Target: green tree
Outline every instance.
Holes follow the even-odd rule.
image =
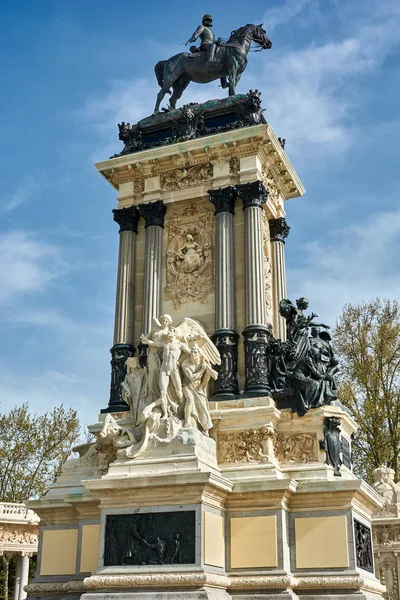
[[[79,439],[80,427],[76,411],[59,406],[50,411],[40,415],[30,413],[27,404],[12,409],[7,413],[0,414],[0,501],[7,502],[22,502],[30,498],[38,498],[44,495],[60,471],[62,463],[67,459],[73,446]]]
[[[0,415],[0,501],[21,503],[30,498],[38,498],[44,495],[59,473],[62,465],[68,457],[72,448],[79,441],[80,427],[76,411],[70,409],[66,410],[62,405],[42,415],[30,414],[27,403]],[[6,599],[13,588],[15,575],[15,557],[4,556],[0,569],[0,596]],[[34,567],[35,561],[31,561],[31,572]]]
[[[334,345],[341,362],[342,369],[339,386],[338,397],[358,423],[359,427],[353,445],[355,472],[372,482],[372,470],[386,463],[395,470],[395,476],[398,481],[400,468],[399,460],[400,440],[400,310],[398,302],[380,298],[356,305],[349,304],[345,306],[334,330]]]

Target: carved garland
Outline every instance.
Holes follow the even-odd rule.
[[[160,179],[161,189],[171,191],[178,190],[184,188],[198,185],[203,182],[209,181],[213,174],[213,165],[209,163],[207,164],[194,165],[188,168],[183,168],[161,174]]]
[[[209,294],[214,290],[214,267],[212,253],[214,230],[214,216],[212,210],[192,204],[174,214],[168,223],[167,272],[167,282],[164,290],[166,294],[173,302],[175,308],[179,308],[182,304],[188,301],[199,301],[205,304]]]
[[[264,274],[264,280],[266,304],[267,319],[267,323],[272,323],[272,266],[271,262],[270,239],[268,217],[264,210],[262,212],[262,226],[263,248]]]

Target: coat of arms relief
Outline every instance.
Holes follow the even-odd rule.
[[[214,216],[213,211],[195,204],[190,204],[181,210],[174,213],[168,223],[167,270],[166,285],[164,291],[173,302],[174,307],[179,308],[184,302],[193,301],[207,302],[208,294],[214,290],[214,270],[213,251],[214,229]]]

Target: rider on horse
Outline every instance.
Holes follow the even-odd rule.
[[[212,19],[211,15],[207,14],[203,16],[202,23],[196,30],[186,44],[194,42],[200,37],[201,43],[199,50],[207,52],[207,61],[212,62],[214,61],[215,47],[215,37],[214,33],[211,28],[212,26]]]

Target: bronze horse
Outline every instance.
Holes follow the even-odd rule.
[[[207,83],[220,78],[223,87],[229,87],[229,97],[236,94],[236,86],[247,65],[247,55],[253,42],[263,49],[270,49],[272,44],[261,25],[248,24],[233,32],[227,43],[217,43],[214,61],[207,61],[207,52],[201,52],[190,53],[184,52],[176,55],[167,60],[158,62],[155,67],[155,73],[161,89],[158,94],[154,113],[159,112],[160,105],[166,93],[171,94],[171,87],[173,91],[170,101],[170,107],[174,110],[177,101],[191,81],[199,83]]]

